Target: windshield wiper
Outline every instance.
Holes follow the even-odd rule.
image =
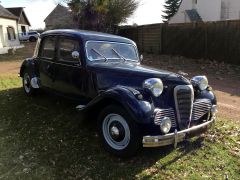
[[[94,48],[90,49],[105,59],[105,63],[106,62],[108,61],[107,57],[106,57],[95,49]]]
[[[112,51],[116,53],[114,54],[118,54],[116,55],[118,56],[122,59],[125,61],[123,62],[127,61],[126,58],[125,58],[121,55],[113,48],[112,47]]]

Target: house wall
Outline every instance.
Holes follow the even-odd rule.
[[[196,6],[196,8],[203,21],[216,21],[220,20],[221,12],[221,0],[198,0],[198,2]]]
[[[240,1],[238,0],[197,0],[197,4],[194,4],[195,0],[183,0],[178,12],[177,12],[175,16],[171,18],[169,22],[170,24],[175,23],[182,23],[189,22],[189,19],[184,16],[186,16],[184,12],[185,10],[196,9],[201,17],[203,21],[211,21],[228,20],[233,20],[240,19]],[[223,4],[225,8],[223,10]]]
[[[227,18],[222,19],[222,20],[231,19],[231,20],[240,19],[240,1],[238,0],[222,0],[222,3],[224,3],[226,7]]]
[[[29,32],[29,26],[25,24],[18,24],[18,33],[21,34],[22,32],[22,28],[20,27],[25,26],[26,32]]]
[[[60,5],[57,5],[56,7],[49,15],[45,20],[46,28],[47,30],[51,29],[60,28],[75,28],[75,23],[73,22],[73,18],[71,13],[67,8]]]
[[[179,23],[190,22],[189,18],[186,16],[184,11],[187,10],[192,9],[193,7],[192,2],[194,1],[192,0],[183,0],[181,4],[177,13],[169,20],[169,24],[175,23]]]
[[[3,34],[3,28],[1,24],[0,26],[0,49],[3,48],[3,41],[4,43]]]
[[[4,41],[0,44],[2,44],[2,47],[6,47],[19,46],[20,44],[17,32],[17,22],[18,21],[9,19],[1,18],[0,16],[0,25],[2,28],[2,35],[4,36],[0,38]],[[9,26],[13,27],[16,35],[16,39],[14,40],[8,40],[7,27]]]

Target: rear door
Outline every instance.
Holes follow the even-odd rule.
[[[54,89],[67,97],[83,99],[86,97],[86,87],[88,83],[88,77],[87,73],[81,64],[80,58],[78,59],[72,57],[72,52],[77,51],[80,55],[80,45],[79,41],[67,36],[60,36],[59,38],[58,36],[57,54],[57,58],[55,66],[55,70]]]
[[[41,84],[43,87],[52,89],[53,87],[53,83],[55,71],[55,67],[56,51],[56,37],[54,36],[48,36],[43,39],[41,44],[39,54],[40,52],[39,59],[39,70],[41,82]]]

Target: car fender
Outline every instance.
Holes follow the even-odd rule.
[[[23,74],[26,69],[33,77],[38,77],[38,75],[36,69],[36,61],[34,59],[30,58],[29,59],[25,59],[22,64],[20,68],[19,76],[22,77],[23,77]]]
[[[215,95],[213,91],[211,90],[206,90],[199,92],[199,93],[196,97],[196,99],[209,99],[213,105],[217,105],[217,100]]]
[[[109,104],[114,103],[114,102],[119,104],[128,112],[131,117],[136,123],[145,124],[149,124],[153,118],[154,110],[153,106],[149,102],[142,100],[137,99],[137,98],[131,90],[126,87],[122,86],[117,86],[115,87],[110,89],[102,92],[95,98],[86,105],[84,109],[88,109],[100,107],[98,105],[107,100],[108,100]],[[104,108],[101,105],[100,108]]]

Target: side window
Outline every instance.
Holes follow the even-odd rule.
[[[54,58],[55,44],[55,37],[46,37],[43,41],[43,43],[41,47],[41,52],[40,57],[48,59],[52,59],[51,60]]]
[[[79,52],[80,51],[79,42],[75,40],[66,38],[60,38],[59,43],[59,59],[62,61],[66,61],[75,62],[79,60],[73,58],[72,56],[72,52],[77,51]]]

